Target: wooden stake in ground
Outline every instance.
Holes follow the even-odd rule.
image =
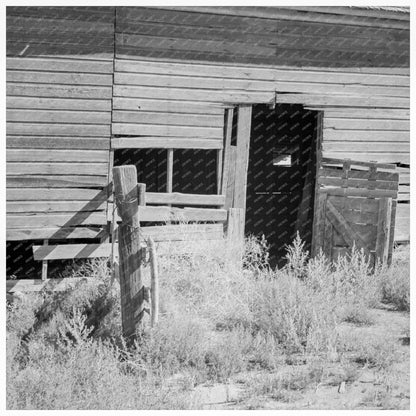
[[[140,327],[140,323],[144,312],[144,295],[145,289],[142,281],[141,270],[140,232],[139,228],[138,205],[137,172],[134,165],[115,167],[113,170],[114,196],[119,215],[122,221],[118,229],[118,242],[119,257],[122,321],[123,335],[128,339],[132,339]]]
[[[159,307],[159,282],[158,269],[157,256],[155,247],[153,239],[149,236],[148,243],[149,255],[150,259],[151,275],[151,326],[154,327],[158,323]]]

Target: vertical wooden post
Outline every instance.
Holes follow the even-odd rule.
[[[375,251],[376,257],[378,260],[380,262],[387,265],[388,262],[389,252],[391,225],[392,203],[392,198],[380,198],[379,201],[378,219],[377,230],[377,235]]]
[[[41,278],[42,280],[46,280],[47,279],[48,269],[48,262],[47,260],[43,260],[42,263],[42,271]],[[43,243],[43,245],[48,245],[48,240],[44,240]]]
[[[159,278],[158,271],[157,256],[155,247],[153,239],[149,236],[148,243],[151,273],[151,326],[154,327],[158,323],[159,307]]]
[[[250,137],[251,127],[252,105],[243,105],[239,107],[238,113],[237,136],[237,146],[236,165],[235,188],[234,201],[233,208],[242,208],[245,214],[246,202],[246,197],[247,177],[249,157]]]
[[[238,263],[241,263],[242,258],[243,254],[244,242],[244,218],[245,220],[244,210],[241,208],[230,208],[228,212],[227,229],[227,243],[230,257]]]
[[[120,280],[122,320],[123,336],[130,340],[134,337],[137,331],[140,327],[140,322],[143,316],[144,310],[144,288],[141,275],[141,261],[140,238],[138,207],[138,200],[137,177],[136,167],[132,165],[113,167],[114,194],[115,202],[122,222],[118,228],[119,244],[118,244],[120,268]]]
[[[231,161],[231,151],[230,153],[231,147],[232,125],[233,121],[234,109],[230,107],[227,112],[226,120],[224,130],[225,130],[223,159],[222,176],[221,191],[222,195],[226,195],[226,190],[227,190],[229,174]]]
[[[173,185],[173,149],[168,149],[167,152],[167,193],[172,193]]]

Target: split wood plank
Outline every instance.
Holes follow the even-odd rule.
[[[318,176],[324,178],[342,178],[343,171],[334,167],[326,167],[321,167],[318,171]],[[397,182],[399,179],[399,172],[387,172],[378,170],[376,181],[386,181]],[[369,179],[370,175],[368,170],[348,170],[348,179],[360,179],[364,180]],[[400,178],[403,176],[400,172]]]

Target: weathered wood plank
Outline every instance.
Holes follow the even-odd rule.
[[[6,240],[9,241],[37,240],[42,239],[91,239],[100,238],[106,235],[106,230],[102,228],[96,227],[60,227],[25,228],[16,229],[6,228]]]
[[[258,92],[230,91],[194,89],[155,87],[146,87],[115,85],[113,90],[116,97],[123,97],[159,99],[193,101],[212,103],[233,103],[237,104],[244,103],[268,103],[273,101],[275,95],[274,90],[263,92]],[[399,102],[408,103],[408,100],[399,98]]]
[[[188,226],[180,225],[158,226],[152,227],[143,227],[143,240],[152,237],[155,242],[172,241],[192,241],[215,240],[223,238],[223,226],[219,224],[214,224],[210,225],[192,225]],[[103,243],[99,244],[71,244],[48,246],[33,246],[33,254],[35,260],[50,260],[67,259],[86,258],[109,257],[111,250],[111,243]],[[116,242],[115,249],[118,250],[118,245]]]
[[[349,163],[351,168],[360,167],[372,168],[373,166],[377,168],[378,169],[385,169],[396,170],[396,165],[392,164],[388,164],[380,163],[372,161],[364,161],[348,160]],[[323,157],[322,160],[322,164],[338,165],[343,166],[345,161],[344,159],[332,157]]]
[[[338,169],[327,167],[321,167],[318,171],[318,175],[321,177],[332,177],[341,178],[343,175],[343,169]],[[393,172],[377,171],[376,180],[390,181],[397,182],[399,179],[399,172]],[[367,170],[348,170],[348,179],[370,179],[370,172]]]
[[[187,114],[185,117],[184,114],[178,113],[145,112],[141,111],[115,111],[113,114],[113,123],[123,123],[163,125],[191,126],[200,127],[217,127],[222,128],[224,123],[224,118],[223,114],[216,115],[194,114]]]
[[[105,201],[107,198],[107,191],[105,190],[90,189],[64,188],[61,189],[57,188],[52,189],[46,188],[6,188],[6,200],[9,201],[80,201],[88,201],[92,200],[97,201]]]
[[[327,115],[324,119],[324,128],[328,129],[332,128],[338,130],[370,130],[393,131],[410,131],[410,121],[404,120],[392,120],[387,118],[383,119],[358,118],[354,119],[336,118],[329,118]]]
[[[111,112],[80,111],[63,111],[43,110],[35,109],[37,110],[21,109],[10,109],[6,111],[6,120],[9,122],[18,122],[31,123],[35,122],[48,123],[66,123],[85,124],[111,124]]]
[[[152,136],[175,137],[201,137],[222,140],[223,132],[222,128],[210,127],[177,126],[173,125],[171,126],[147,124],[136,124],[118,123],[114,122],[112,126],[112,133],[122,135],[147,135]]]
[[[288,21],[294,20],[296,23],[303,22],[310,24],[312,22],[339,25],[341,17],[337,16],[339,7],[336,7],[333,13],[328,14],[328,8],[321,12],[314,7],[290,7],[274,8],[270,7],[266,8],[260,7],[222,6],[224,7],[206,6],[196,6],[166,7],[159,8],[175,11],[176,13],[189,11],[190,12],[196,12],[204,14],[214,14],[264,19]],[[354,14],[349,20],[346,16],[342,16],[342,21],[346,26],[351,25],[363,26],[364,31],[366,26],[373,27],[379,27],[403,29],[408,28],[408,21],[395,20],[389,19],[386,21],[383,20],[374,24],[373,20],[365,16],[360,18]],[[305,13],[306,9],[313,10],[313,12]],[[127,11],[131,13],[131,7]],[[351,14],[355,13],[355,8]],[[133,17],[130,13],[129,18]]]
[[[61,124],[39,123],[8,122],[7,122],[6,125],[6,131],[7,135],[26,135],[49,136],[78,136],[83,137],[87,136],[91,137],[110,136],[110,125],[96,124]]]
[[[338,141],[324,142],[322,147],[324,152],[347,152],[351,150],[355,152],[366,152],[370,153],[375,147],[378,152],[389,152],[391,151],[403,153],[408,152],[410,153],[410,143],[396,142],[393,138],[391,142],[366,142],[362,141],[358,142],[346,141]]]
[[[6,60],[6,69],[11,70],[49,71],[60,72],[72,72],[86,74],[86,73],[107,74],[112,74],[113,70],[113,64],[110,62],[100,61],[64,59],[27,58],[16,58],[8,57]],[[36,21],[39,23],[39,27],[45,29],[45,25],[46,19]],[[29,17],[21,20],[26,26],[30,21]],[[99,27],[99,23],[95,21],[94,26],[95,31]],[[78,22],[72,21],[68,23],[72,26]],[[107,23],[103,26],[107,31]],[[64,24],[60,20],[59,25]]]
[[[397,120],[408,121],[410,118],[410,111],[402,109],[391,109],[369,108],[364,109],[362,108],[357,109],[351,108],[334,107],[332,108],[325,108],[325,117],[329,119],[333,118],[342,119],[384,119]]]
[[[164,99],[155,100],[142,98],[135,98],[113,97],[113,110],[138,110],[146,112],[177,113],[215,115],[222,115],[225,107],[222,103],[211,103],[211,104],[202,102],[182,101],[175,101],[174,97],[170,100]]]
[[[167,138],[154,136],[148,136],[146,137],[115,138],[111,139],[111,145],[113,149],[124,148],[162,148],[167,149],[171,148],[176,149],[221,149],[223,144],[221,140],[209,138],[172,137]]]
[[[377,152],[376,149],[370,153],[371,152],[363,152],[345,151],[341,152],[329,151],[323,150],[323,157],[334,158],[342,158],[366,162],[376,161],[378,163],[410,163],[410,156],[409,152],[404,153],[388,152]]]
[[[11,202],[7,201],[6,206],[6,213],[44,213],[69,212],[74,213],[81,212],[105,210],[106,206],[106,201],[64,201],[63,202],[57,201],[17,201]]]
[[[96,151],[103,149],[110,149],[110,137],[105,138],[79,137],[74,138],[66,137],[55,137],[33,136],[6,136],[6,147],[16,149],[46,149],[50,150],[55,149],[83,149],[90,150],[92,149]]]
[[[274,89],[277,91],[289,91],[293,93],[326,94],[340,94],[340,82],[334,83],[301,82],[256,80],[248,79],[245,77],[241,79],[233,78],[211,78],[209,71],[208,69],[204,77],[181,76],[158,74],[158,75],[142,73],[125,73],[115,72],[114,77],[114,81],[116,85],[128,85],[139,86],[176,88],[218,90],[230,90],[252,92],[268,92]],[[405,97],[409,97],[409,87],[391,86],[393,87],[350,84],[342,84],[342,93],[348,94],[363,95],[368,94],[372,96],[375,95]]]
[[[276,82],[277,81],[283,82],[328,83],[362,85],[383,85],[409,87],[410,84],[408,75],[383,75],[381,70],[380,73],[365,73],[366,68],[306,68],[289,67],[281,68],[273,68],[243,65],[204,63],[153,61],[148,59],[138,60],[123,60],[115,59],[115,72],[122,73],[132,73],[191,76],[205,76],[208,72],[210,77],[224,78],[229,79],[245,79]]]
[[[407,98],[387,97],[378,97],[380,96],[370,97],[365,95],[361,96],[352,95],[338,95],[334,94],[328,95],[320,95],[316,94],[312,95],[308,94],[294,94],[289,92],[286,94],[276,93],[276,103],[286,103],[293,104],[295,103],[318,107],[323,106],[330,106],[331,108],[335,106],[362,108],[372,108],[376,107],[380,108],[399,109],[410,109],[410,102]]]
[[[10,96],[6,96],[6,107],[9,109],[34,109],[57,110],[93,111],[100,111],[111,112],[111,100],[107,99],[86,99],[64,98],[52,98],[32,97]]]
[[[162,193],[146,192],[146,205],[159,204],[188,205],[215,206],[219,206],[224,204],[225,200],[225,196],[221,195],[188,194],[180,193]]]
[[[327,194],[333,196],[349,196],[366,197],[373,198],[386,197],[397,198],[397,191],[393,190],[386,190],[378,189],[374,190],[357,188],[320,188],[319,191],[320,193]]]
[[[199,221],[207,221],[222,222],[226,221],[227,215],[227,211],[222,209],[185,208],[183,209],[164,206],[146,206],[142,207],[139,207],[139,211],[140,221],[159,222],[165,222],[174,221],[178,222]]]
[[[112,95],[112,91],[111,87],[94,86],[74,85],[44,84],[22,83],[8,83],[6,86],[6,95],[11,96],[46,97],[55,98],[73,98],[96,99],[111,99]]]
[[[370,142],[374,146],[374,142],[381,143],[381,142],[396,143],[400,142],[409,143],[410,139],[410,132],[406,131],[377,131],[355,130],[343,130],[323,129],[324,143],[329,141],[344,142],[352,142],[353,147],[358,142]]]
[[[6,280],[6,291],[12,294],[18,292],[38,292],[48,290],[55,292],[68,290],[67,289],[76,285],[83,281],[87,281],[88,278],[83,277],[81,278],[73,278],[51,279],[44,280],[40,279],[26,279]]]
[[[372,181],[357,179],[346,179],[338,178],[318,177],[318,184],[328,186],[342,186],[355,188],[382,189],[393,190],[398,191],[398,182],[390,181],[382,181],[380,180]]]
[[[20,71],[12,70],[8,70],[6,74],[6,82],[23,83],[61,84],[100,86],[112,86],[112,74],[94,74],[82,73],[60,72],[46,72],[40,71],[18,70]]]
[[[7,175],[26,175],[28,174],[33,175],[37,174],[42,175],[92,175],[99,176],[97,175],[107,176],[107,163],[51,163],[41,162],[37,163],[21,162],[12,162],[7,164]]]
[[[43,187],[60,188],[65,187],[72,188],[99,187],[103,187],[107,185],[107,176],[84,176],[74,175],[62,176],[52,175],[32,176],[28,174],[24,176],[16,176],[8,175],[6,178],[6,186],[12,188],[38,188]]]
[[[49,228],[53,228],[62,226],[66,227],[82,225],[103,225],[107,223],[105,212],[80,212],[72,214],[55,214],[47,215],[43,214],[23,215],[7,215],[7,229],[18,228],[18,229],[25,228],[38,228],[42,227]]]
[[[6,161],[9,162],[86,162],[93,163],[97,162],[108,163],[108,151],[102,150],[56,150],[48,149],[48,151],[37,149],[24,149],[6,149]]]

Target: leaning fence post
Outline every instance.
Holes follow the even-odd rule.
[[[148,243],[149,253],[151,272],[151,326],[154,327],[158,323],[159,305],[159,280],[158,271],[157,256],[155,247],[153,239],[149,236]]]
[[[144,295],[145,289],[142,282],[141,269],[140,233],[139,226],[137,176],[136,167],[132,165],[113,167],[114,197],[118,212],[121,219],[121,223],[118,228],[118,240],[121,305],[123,336],[132,340],[140,327],[140,323],[144,312]]]

